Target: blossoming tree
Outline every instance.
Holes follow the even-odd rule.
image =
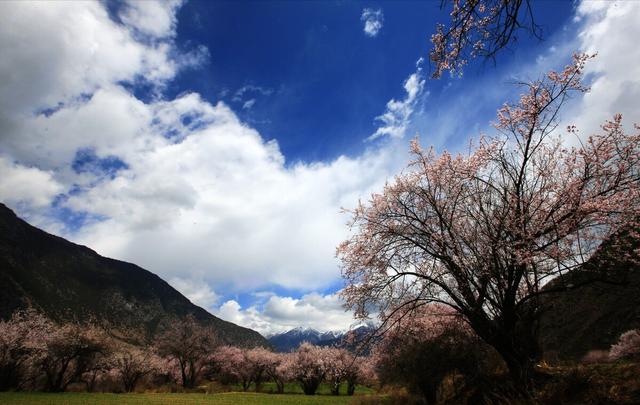
[[[436,33],[431,36],[433,47],[430,53],[430,59],[434,66],[433,78],[439,78],[446,69],[452,73],[460,73],[468,60],[477,57],[483,57],[487,59],[495,59],[496,54],[517,40],[518,32],[522,30],[537,38],[541,38],[542,30],[540,26],[536,24],[532,9],[531,0],[442,0],[442,6],[448,3],[452,4],[451,20],[448,26],[441,24],[436,25]]]
[[[196,384],[202,373],[206,367],[211,353],[219,343],[215,330],[213,328],[204,326],[198,323],[194,316],[190,315],[181,320],[177,320],[167,326],[163,332],[157,339],[156,345],[159,355],[177,363],[179,367],[182,386],[186,388],[193,388]]]
[[[590,56],[575,55],[572,63],[561,72],[551,72],[542,79],[527,84],[525,93],[516,104],[505,104],[499,111],[495,135],[483,138],[465,154],[436,153],[433,148],[425,150],[415,140],[412,144],[413,159],[408,169],[366,203],[360,203],[352,212],[352,236],[337,248],[347,286],[342,292],[348,306],[363,318],[376,311],[384,322],[399,312],[410,312],[428,303],[439,303],[449,306],[459,313],[480,337],[501,355],[515,380],[526,384],[540,355],[537,332],[542,305],[539,297],[546,292],[540,288],[547,282],[577,268],[592,256],[602,242],[624,229],[635,226],[640,212],[640,134],[636,125],[634,134],[625,133],[620,115],[605,123],[599,132],[584,139],[576,146],[570,146],[559,136],[558,113],[571,93],[587,91],[581,83],[583,68]],[[576,127],[568,127],[568,133],[577,134]]]

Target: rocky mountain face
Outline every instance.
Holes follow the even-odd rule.
[[[616,342],[621,334],[631,329],[640,328],[640,249],[640,241],[624,233],[604,244],[589,262],[581,269],[556,278],[542,289],[549,294],[543,295],[545,310],[542,315],[540,329],[541,343],[546,356],[550,358],[570,359],[579,360],[591,350],[608,350],[612,344]]]
[[[136,265],[100,256],[89,248],[75,244],[34,227],[19,218],[5,205],[0,204],[0,318],[6,319],[17,309],[31,306],[60,321],[96,322],[114,330],[128,333],[133,332],[150,340],[167,323],[191,314],[202,323],[214,327],[223,342],[240,346],[267,346],[268,342],[257,332],[219,319],[191,302],[158,276]]]

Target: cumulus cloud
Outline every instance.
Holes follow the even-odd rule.
[[[220,298],[209,286],[207,283],[202,280],[198,280],[175,277],[169,280],[169,282],[172,286],[186,297],[193,303],[206,309],[209,309],[215,306],[218,302]]]
[[[174,76],[179,63],[169,57],[170,45],[165,42],[144,43],[135,39],[126,25],[117,24],[111,20],[103,4],[96,2],[60,2],[52,3],[7,1],[0,4],[0,47],[3,51],[3,61],[0,65],[0,125],[5,129],[9,120],[17,114],[31,114],[39,109],[57,108],[83,95],[91,94],[101,87],[122,81],[146,80],[158,84]]]
[[[258,305],[253,305],[243,309],[236,300],[228,300],[213,312],[219,316],[238,324],[258,331],[266,336],[286,331],[300,326],[312,328],[321,331],[341,331],[348,330],[354,323],[353,315],[349,312],[345,312],[342,303],[337,294],[322,295],[317,293],[310,293],[299,298],[285,297],[274,295],[270,295],[266,301]]]
[[[581,50],[590,53],[597,53],[597,57],[588,62],[585,73],[593,78],[590,92],[584,95],[579,102],[574,105],[574,111],[569,116],[573,118],[571,122],[588,135],[594,131],[607,120],[611,119],[615,113],[622,113],[627,127],[631,128],[633,122],[640,123],[640,115],[638,111],[638,101],[640,97],[640,49],[635,41],[640,35],[640,26],[637,22],[640,17],[640,3],[627,1],[584,1],[578,7],[577,14],[583,24],[578,39]]]
[[[383,27],[384,17],[382,10],[380,9],[375,10],[370,8],[366,8],[362,10],[361,19],[364,23],[363,29],[365,34],[370,37],[376,37],[382,28]]]
[[[40,208],[48,206],[56,195],[65,189],[62,185],[55,181],[51,172],[41,170],[35,167],[26,167],[0,156],[0,192],[0,200],[12,206],[19,206],[31,208]]]
[[[164,38],[174,36],[177,24],[176,11],[181,6],[182,0],[147,0],[143,1],[127,0],[120,11],[119,15],[122,21],[129,27],[140,33],[156,38]]]

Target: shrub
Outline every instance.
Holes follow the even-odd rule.
[[[633,330],[629,330],[621,335],[617,343],[612,346],[609,353],[609,357],[613,360],[626,359],[636,359],[640,358],[640,330],[637,329]]]

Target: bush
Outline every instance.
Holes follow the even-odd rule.
[[[609,353],[609,357],[613,360],[628,359],[640,359],[640,330],[636,329],[634,330],[629,330],[621,335],[617,343],[612,346]]]

